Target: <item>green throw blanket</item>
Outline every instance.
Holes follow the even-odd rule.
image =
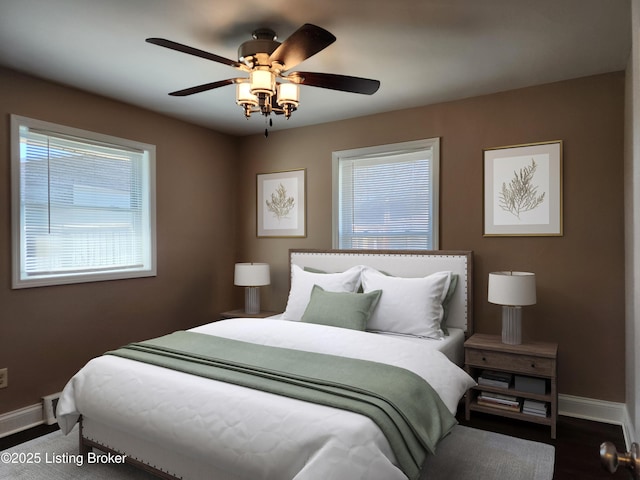
[[[172,334],[143,342],[131,344],[107,353],[200,376],[320,404],[339,408],[368,416],[378,425],[390,443],[400,467],[409,479],[417,479],[428,452],[434,453],[437,442],[455,425],[456,420],[433,389],[424,379],[405,369],[379,363],[330,355],[262,345],[192,332],[179,331]]]

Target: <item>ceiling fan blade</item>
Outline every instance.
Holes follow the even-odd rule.
[[[380,81],[357,77],[333,74],[306,72],[294,72],[284,77],[293,83],[342,91],[370,95],[374,94],[380,88]]]
[[[239,78],[235,78],[233,79],[229,79],[208,83],[169,93],[169,95],[174,96],[186,96],[210,90],[224,86],[238,83],[243,80]]]
[[[211,53],[191,47],[169,40],[161,38],[147,38],[146,41],[153,44],[167,48],[184,53],[190,54],[196,56],[209,60],[220,63],[237,68],[241,68],[242,64],[236,61]]]
[[[272,62],[276,61],[284,66],[283,70],[288,70],[332,44],[336,40],[335,36],[323,28],[310,24],[304,24],[281,44],[276,49],[271,55],[269,61]]]

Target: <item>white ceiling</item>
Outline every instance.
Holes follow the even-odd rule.
[[[266,120],[257,114],[246,120],[235,102],[235,87],[230,86],[186,97],[169,97],[168,92],[237,76],[237,69],[146,43],[146,37],[162,37],[236,60],[238,47],[258,27],[274,28],[281,42],[305,22],[326,28],[338,38],[335,43],[298,66],[298,70],[359,76],[382,81],[378,92],[371,96],[301,86],[301,105],[289,120],[275,116],[273,130],[290,128],[434,103],[612,71],[624,70],[631,50],[630,0],[341,0],[125,0],[0,0],[0,65],[170,115],[226,133],[241,135],[263,132]]]

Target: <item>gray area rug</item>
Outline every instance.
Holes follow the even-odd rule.
[[[421,479],[438,480],[551,480],[553,476],[555,453],[553,446],[470,428],[458,425],[439,445],[437,455],[428,458]],[[65,437],[58,431],[0,452],[0,480],[149,480],[157,478],[127,465],[112,463],[102,464],[85,462],[79,465],[75,460],[78,450],[78,435],[75,431]]]
[[[555,448],[550,445],[457,425],[439,444],[435,455],[427,457],[420,480],[462,480],[466,479],[481,480],[549,480],[553,478],[555,458]]]

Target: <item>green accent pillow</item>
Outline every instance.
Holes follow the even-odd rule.
[[[305,271],[312,273],[324,274],[328,272],[322,270],[311,267],[306,266],[302,269]]]
[[[383,291],[378,290],[367,293],[329,292],[314,284],[311,294],[310,300],[301,319],[304,322],[346,328],[364,331],[368,320],[375,308]]]

